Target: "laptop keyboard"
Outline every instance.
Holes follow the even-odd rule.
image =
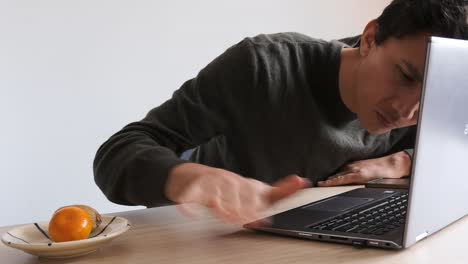
[[[328,230],[353,233],[379,235],[384,234],[405,224],[408,194],[400,194],[402,193],[388,197],[380,202],[380,203],[369,208],[360,208],[358,209],[314,225],[309,228],[321,230]]]

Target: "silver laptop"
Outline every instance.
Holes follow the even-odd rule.
[[[411,181],[409,189],[360,188],[315,202],[270,217],[271,224],[262,226],[247,224],[245,228],[285,235],[323,241],[351,244],[357,246],[367,246],[399,249],[408,247],[462,218],[468,213],[468,41],[432,37],[428,44],[417,136],[413,161]]]

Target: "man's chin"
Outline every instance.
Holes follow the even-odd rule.
[[[381,135],[387,133],[391,131],[391,129],[385,128],[367,128],[365,127],[366,130],[369,134],[374,135]]]
[[[390,128],[379,126],[377,122],[369,118],[364,118],[364,116],[360,116],[358,113],[358,118],[360,122],[362,127],[370,134],[375,135],[379,135],[384,134],[392,130]]]

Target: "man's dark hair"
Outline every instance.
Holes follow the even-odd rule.
[[[467,18],[468,8],[468,0],[394,0],[386,7],[381,15],[377,19],[377,23],[379,27],[375,39],[377,45],[381,44],[390,37],[402,38],[406,36],[428,31],[432,35],[442,37],[461,39],[468,39],[468,22]]]

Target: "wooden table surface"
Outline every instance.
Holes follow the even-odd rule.
[[[289,263],[371,263],[375,264],[382,263],[388,264],[395,263],[431,263],[468,264],[468,217],[464,218],[408,249],[398,251],[369,248],[358,249],[351,246],[270,235],[246,230],[239,226],[228,225],[214,218],[206,210],[199,208],[200,214],[195,220],[187,218],[174,206],[163,207],[110,214],[125,217],[131,221],[132,225],[130,230],[96,252],[76,258],[56,260],[36,257],[15,249],[10,248],[0,243],[0,264],[64,263],[219,263]],[[268,214],[279,212],[358,187],[359,186],[347,187],[313,188],[304,190],[276,204]],[[0,227],[1,235],[13,227]]]

